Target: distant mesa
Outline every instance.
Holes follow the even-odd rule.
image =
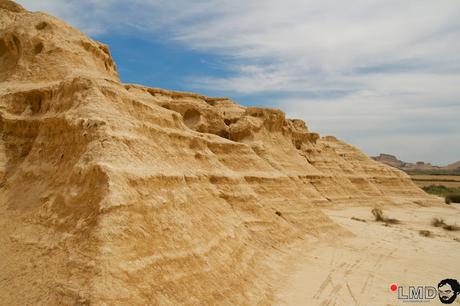
[[[405,171],[435,171],[456,172],[460,172],[460,161],[455,162],[446,166],[442,166],[432,165],[431,163],[427,163],[422,161],[418,161],[414,163],[409,162],[405,162],[399,159],[395,156],[390,154],[382,153],[378,156],[370,157],[375,160],[391,166]]]

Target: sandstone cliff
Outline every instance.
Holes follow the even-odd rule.
[[[276,273],[276,262],[286,256],[283,250],[298,240],[327,234],[340,235],[346,233],[322,213],[318,206],[360,202],[372,205],[387,205],[414,202],[428,204],[432,199],[414,185],[408,176],[398,170],[373,161],[357,149],[332,137],[322,137],[308,130],[303,121],[289,119],[279,110],[241,106],[225,98],[214,98],[120,83],[108,46],[94,41],[57,19],[42,13],[31,13],[11,1],[0,0],[0,245],[0,287],[1,305],[55,304],[138,305],[216,304],[239,305],[272,303],[271,289]]]

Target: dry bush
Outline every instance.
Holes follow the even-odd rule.
[[[433,225],[431,226],[438,227],[442,227],[446,225],[443,219],[441,218],[434,218],[431,223]]]
[[[389,224],[398,224],[401,222],[398,220],[393,218],[389,218],[385,217],[382,210],[378,208],[375,208],[371,211],[375,218],[375,221],[379,222],[383,222],[388,225]]]
[[[456,225],[447,225],[447,224],[443,226],[443,229],[450,231],[459,231],[460,229],[460,227]]]
[[[400,222],[399,220],[392,218],[384,218],[384,222],[387,224],[399,224]]]
[[[364,222],[368,222],[365,220],[360,218],[354,217],[353,217],[350,219],[357,221]]]
[[[434,218],[432,221],[432,226],[437,227],[441,227],[446,230],[451,231],[459,231],[460,229],[460,227],[454,224],[455,225],[452,225],[446,224],[442,218]]]
[[[373,210],[371,211],[375,218],[375,221],[382,222],[383,222],[384,218],[383,220],[383,214],[382,210],[378,208],[373,208],[375,209],[371,209]]]
[[[431,231],[427,230],[420,230],[419,233],[421,236],[427,237],[431,237],[431,233],[432,235]]]

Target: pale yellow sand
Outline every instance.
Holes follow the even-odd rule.
[[[458,206],[446,207],[412,208],[389,208],[384,211],[388,216],[401,220],[402,224],[385,226],[372,220],[369,207],[361,207],[330,209],[325,211],[331,218],[352,232],[355,237],[333,241],[317,243],[313,249],[307,250],[303,259],[292,267],[291,273],[278,293],[281,305],[398,305],[403,304],[389,288],[392,283],[400,285],[429,285],[436,286],[439,281],[446,278],[460,278],[460,231],[452,232],[433,227],[430,223],[433,217],[442,217],[449,224],[456,223],[460,226],[460,210]],[[419,230],[428,230],[432,232],[433,237],[424,237],[419,234]],[[364,222],[352,220],[351,217],[358,217],[368,220]],[[428,304],[441,305],[440,301],[436,299]],[[460,305],[460,298],[453,304]]]

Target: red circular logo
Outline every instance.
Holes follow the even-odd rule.
[[[390,290],[394,292],[397,290],[397,285],[396,284],[392,284],[390,287]]]

